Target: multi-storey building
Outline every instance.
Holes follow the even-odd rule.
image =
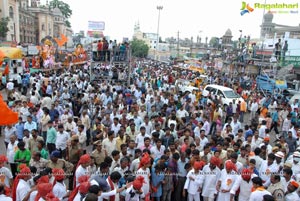
[[[46,0],[46,4],[42,4],[39,0],[30,0],[30,4],[28,0],[0,0],[0,17],[9,17],[9,21],[8,26],[9,30],[7,36],[4,40],[7,41],[13,41],[19,43],[31,43],[38,44],[43,38],[47,36],[58,37],[62,34],[66,35],[71,41],[72,34],[72,30],[66,26],[64,17],[61,11],[57,8],[51,9],[47,1]]]

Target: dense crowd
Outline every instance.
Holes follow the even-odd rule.
[[[26,201],[83,200],[87,201],[102,200],[120,201],[151,200],[161,201],[178,200],[230,201],[234,200],[245,201],[269,201],[276,200],[299,201],[300,157],[298,121],[298,100],[290,104],[280,101],[274,96],[264,96],[250,87],[245,87],[240,78],[235,80],[213,70],[207,70],[209,82],[230,87],[243,97],[243,101],[234,101],[225,107],[221,98],[212,93],[207,97],[200,96],[206,82],[198,83],[199,90],[180,92],[174,84],[179,78],[193,80],[198,74],[182,69],[178,69],[151,61],[136,61],[131,75],[134,79],[130,87],[118,80],[107,80],[90,82],[89,71],[90,65],[73,70],[32,73],[29,78],[29,84],[26,88],[27,93],[20,93],[18,86],[10,85],[7,89],[7,105],[19,114],[19,122],[14,125],[8,125],[2,128],[6,153],[0,156],[0,200]],[[242,75],[246,79],[254,79],[247,75]]]

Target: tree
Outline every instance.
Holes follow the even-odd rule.
[[[219,42],[219,38],[215,37],[212,37],[209,42],[210,47],[217,48],[218,48]]]
[[[100,34],[96,33],[92,35],[94,36],[92,37],[96,38],[100,38]]]
[[[66,20],[65,23],[67,27],[71,28],[71,24],[70,21]]]
[[[69,4],[66,3],[60,0],[52,0],[49,5],[51,6],[49,7],[53,9],[55,8],[59,8],[62,13],[62,14],[66,19],[70,18],[72,14],[72,11],[69,5]],[[66,21],[66,25],[69,27],[71,27],[70,22],[67,20]]]
[[[0,21],[0,39],[5,40],[5,39],[7,35],[8,30],[9,32],[8,23],[9,21],[9,17],[4,17],[6,18],[1,18]]]
[[[149,48],[148,46],[144,41],[135,39],[132,41],[131,42],[132,56],[137,57],[145,58],[148,54]]]

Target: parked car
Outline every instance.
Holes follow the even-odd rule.
[[[202,90],[202,94],[204,97],[208,97],[211,94],[217,95],[219,98],[220,96],[222,97],[222,101],[224,106],[228,106],[231,101],[232,103],[234,99],[235,100],[237,104],[238,101],[243,101],[243,98],[232,89],[230,88],[219,85],[206,85],[203,91]]]

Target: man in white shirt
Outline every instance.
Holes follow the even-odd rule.
[[[140,127],[140,132],[137,136],[135,140],[135,142],[138,148],[139,148],[143,146],[144,146],[144,138],[147,137],[151,138],[151,136],[146,133],[146,128],[143,126]]]
[[[221,160],[215,157],[212,157],[209,164],[205,165],[202,171],[203,174],[202,175],[200,181],[200,186],[202,193],[202,195],[205,201],[210,201],[214,200],[215,196],[215,188],[217,184],[218,178],[220,178],[221,170],[217,167],[221,164]]]
[[[200,151],[202,151],[207,143],[209,142],[206,136],[205,135],[205,131],[203,128],[200,132]]]
[[[114,134],[116,138],[117,136],[117,135],[120,129],[121,125],[119,122],[119,121],[118,117],[114,117],[113,121],[113,125],[112,123],[110,130],[113,131],[114,131]]]
[[[110,156],[111,156],[112,151],[116,150],[117,149],[116,144],[116,138],[114,138],[114,133],[113,131],[109,131],[108,134],[107,138],[106,138],[102,141],[102,145],[105,150],[107,151],[107,155]]]
[[[263,119],[262,124],[259,129],[259,136],[260,138],[264,138],[267,137],[266,134],[266,130],[267,128],[265,119],[264,121]]]
[[[161,139],[157,139],[156,144],[155,142],[155,146],[154,146],[150,149],[151,155],[152,155],[154,159],[160,158],[164,153],[165,149],[165,147],[166,146],[162,145],[162,141]]]
[[[66,149],[68,141],[70,137],[68,136],[70,136],[66,131],[65,133],[64,128],[62,124],[59,124],[58,126],[58,130],[56,138],[56,149],[60,151],[61,153],[61,155],[64,159],[66,156]]]
[[[10,141],[7,147],[7,153],[6,151],[7,161],[10,165],[11,170],[13,177],[15,177],[17,172],[17,163],[15,163],[14,158],[16,153],[18,149],[18,141],[15,139],[17,139],[16,135],[11,135],[10,137]],[[7,182],[4,183],[7,184]]]
[[[67,188],[64,182],[65,176],[65,171],[64,173],[63,169],[54,169],[52,173],[54,177],[56,182],[54,186],[53,187],[53,193],[59,200],[63,201],[67,201],[68,195]]]
[[[10,94],[14,88],[14,84],[12,79],[9,79],[9,81],[6,85],[7,91],[8,91],[8,95],[10,95]]]
[[[14,197],[16,201],[21,201],[28,200],[32,191],[36,190],[35,189],[31,189],[29,184],[28,181],[29,180],[31,179],[31,172],[29,168],[27,167],[23,167],[20,171],[18,175],[19,179],[19,180],[17,184],[16,192],[13,191],[12,193],[13,199]]]
[[[203,129],[205,130],[205,135],[207,136],[209,134],[210,128],[210,122],[209,124],[208,119],[205,115],[204,118],[203,116],[204,124],[202,128]]]
[[[9,161],[8,160],[6,156],[4,155],[0,155],[0,183],[4,184],[6,186],[4,187],[10,188],[11,185],[12,187],[13,177],[11,170],[6,167],[5,168],[5,163]],[[0,191],[1,193],[1,189]]]
[[[250,112],[250,120],[254,119],[255,117],[255,115],[258,109],[258,104],[256,100],[254,99],[252,103],[251,102],[250,110],[251,114]]]
[[[299,183],[295,181],[291,181],[293,182],[290,182],[287,188],[287,192],[285,194],[285,201],[299,201],[300,199],[298,194],[297,191],[299,188]]]
[[[32,117],[30,114],[27,118],[27,120],[24,125],[24,129],[26,129],[31,133],[32,130],[35,129],[37,130],[37,126],[36,122],[32,121]]]
[[[183,104],[178,111],[176,113],[177,118],[181,119],[182,118],[189,116],[189,113],[184,109]]]
[[[76,181],[75,185],[76,187],[80,185],[79,181],[78,180],[79,177],[85,175],[87,175],[88,171],[87,168],[90,164],[91,159],[89,155],[87,154],[81,156],[79,162],[78,161],[79,166],[77,168],[75,172],[75,181]]]
[[[3,201],[13,201],[12,198],[5,195],[5,185],[2,183],[0,183],[0,200]]]
[[[239,175],[230,192],[231,194],[231,200],[234,200],[234,197],[238,189],[240,189],[239,197],[238,201],[248,201],[250,197],[252,186],[253,184],[251,179],[255,177],[257,177],[258,176],[254,174],[253,175],[251,170],[246,168],[242,170],[241,175]]]
[[[196,201],[200,201],[200,195],[199,191],[201,187],[200,185],[201,183],[201,176],[202,178],[201,170],[204,164],[204,162],[203,161],[199,162],[200,161],[195,161],[193,167],[193,169],[188,172],[186,181],[184,187],[183,194],[184,196],[187,189],[188,195],[188,200],[192,201],[192,200]]]
[[[278,172],[278,167],[274,162],[276,156],[272,153],[270,153],[267,158],[269,159],[262,161],[261,166],[259,170],[259,175],[262,180],[263,183],[265,187],[268,187],[270,183],[270,177],[272,173]]]
[[[68,132],[71,133],[69,132],[74,132],[76,128],[76,123],[74,122],[72,117],[69,117],[67,121],[64,125],[64,129]]]
[[[271,193],[266,190],[263,186],[263,182],[261,178],[259,177],[254,177],[253,179],[252,177],[253,188],[255,189],[250,195],[249,201],[263,201],[263,196],[266,195],[271,195]]]
[[[235,117],[234,115],[233,120],[231,123],[232,132],[234,136],[236,136],[238,132],[239,129],[242,129],[241,123],[238,121],[236,115]]]
[[[238,174],[237,176],[236,171],[236,167],[234,163],[231,163],[233,162],[229,160],[225,162],[225,167],[221,172],[221,174],[218,180],[218,182],[216,186],[217,193],[218,191],[218,196],[217,201],[231,200],[230,199],[230,192],[232,188],[234,183],[236,182]]]

